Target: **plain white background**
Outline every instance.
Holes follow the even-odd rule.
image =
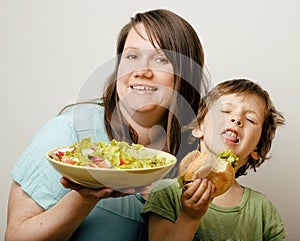
[[[272,150],[272,158],[254,173],[252,171],[245,177],[241,178],[240,182],[264,193],[275,203],[279,210],[289,234],[288,240],[298,240],[300,191],[298,183],[300,163],[297,158],[300,146],[298,140],[300,128],[298,122],[299,117],[300,89],[299,77],[300,31],[299,27],[300,17],[298,11],[300,4],[297,0],[261,0],[244,1],[238,0],[216,1],[176,1],[172,0],[158,1],[93,1],[65,0],[40,1],[36,0],[18,1],[0,0],[0,86],[1,123],[0,128],[1,165],[0,186],[1,190],[0,215],[0,239],[3,236],[6,224],[7,201],[11,180],[10,173],[17,159],[29,143],[34,134],[44,123],[55,115],[65,105],[76,101],[79,92],[88,77],[97,67],[114,58],[116,37],[120,29],[136,12],[156,8],[166,8],[174,11],[189,21],[200,36],[206,53],[206,64],[211,76],[211,80],[215,83],[231,78],[246,77],[258,82],[269,91],[277,108],[283,112],[287,120],[286,127],[278,129]]]

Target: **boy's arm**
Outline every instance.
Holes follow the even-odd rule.
[[[149,241],[177,241],[191,241],[194,236],[202,218],[206,212],[211,201],[211,197],[214,191],[214,187],[211,182],[206,179],[202,180],[198,179],[193,182],[193,184],[185,191],[184,191],[181,197],[182,206],[182,210],[178,218],[175,223],[174,223],[167,219],[154,213],[150,213],[149,218]]]

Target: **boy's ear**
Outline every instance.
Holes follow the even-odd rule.
[[[203,132],[202,127],[203,126],[199,125],[194,129],[192,131],[192,135],[196,138],[202,138],[203,136]]]
[[[257,151],[257,148],[254,148],[256,149],[251,152],[251,157],[255,160],[259,160],[260,158],[260,157]]]

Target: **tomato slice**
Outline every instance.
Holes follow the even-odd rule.
[[[62,161],[68,164],[72,164],[72,165],[76,163],[74,160],[70,159],[65,159]]]
[[[125,160],[121,158],[120,159],[120,165],[129,164],[129,161]]]

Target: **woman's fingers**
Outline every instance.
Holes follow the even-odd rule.
[[[66,188],[72,189],[75,190],[81,188],[82,188],[82,186],[73,182],[67,178],[66,177],[62,177],[60,180],[60,183]]]
[[[111,197],[122,197],[124,196],[133,194],[138,192],[137,188],[131,188],[114,190],[111,188],[105,187],[96,189],[83,186],[72,181],[65,177],[62,177],[60,180],[61,184],[66,188],[74,190],[84,197],[101,199]],[[144,190],[146,188],[141,186],[140,190]]]
[[[113,195],[113,190],[110,188],[101,188],[97,189],[89,188],[73,182],[70,180],[64,177],[63,176],[60,180],[61,184],[66,188],[71,189],[76,191],[82,196],[85,198],[94,198],[98,199],[107,198],[111,196],[121,196],[121,194],[119,193],[114,193]]]

